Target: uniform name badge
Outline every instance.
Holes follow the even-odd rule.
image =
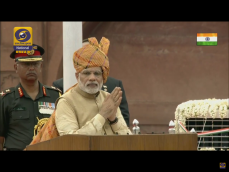
[[[38,102],[38,108],[40,113],[43,114],[50,114],[50,116],[53,112],[55,108],[55,103],[45,102]]]

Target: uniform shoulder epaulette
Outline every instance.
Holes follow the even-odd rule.
[[[61,93],[63,92],[59,89],[53,86],[45,86],[45,87],[50,89],[59,91]]]
[[[3,97],[8,94],[13,92],[14,90],[15,92],[15,88],[14,87],[10,87],[12,88],[9,88],[1,92],[0,93],[0,97]]]

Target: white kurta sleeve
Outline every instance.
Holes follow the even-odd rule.
[[[99,114],[98,114],[84,125],[83,127],[79,128],[79,126],[76,115],[73,109],[67,101],[66,99],[62,98],[61,98],[58,103],[57,105],[55,119],[56,126],[60,136],[68,134],[74,134],[93,135],[99,135],[103,134],[103,130],[102,129],[105,122],[105,118]]]

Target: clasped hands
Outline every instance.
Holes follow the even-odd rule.
[[[112,91],[111,95],[109,92],[103,103],[99,112],[99,114],[110,121],[114,121],[116,117],[117,110],[121,102],[122,98],[122,92],[120,87],[114,87],[116,88]]]

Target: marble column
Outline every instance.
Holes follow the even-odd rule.
[[[73,85],[77,83],[77,80],[75,76],[75,70],[73,66],[73,53],[77,50],[82,47],[82,22],[63,22],[63,90],[64,92]]]

